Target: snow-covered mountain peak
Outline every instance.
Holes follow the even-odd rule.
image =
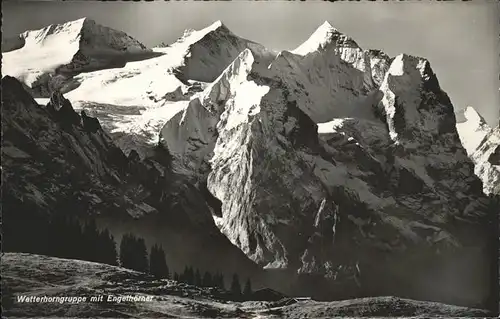
[[[404,53],[396,56],[393,60],[388,71],[388,73],[394,76],[401,76],[409,73],[416,78],[424,78],[424,80],[428,76],[430,65],[427,59],[415,56],[409,55]]]
[[[85,24],[89,23],[87,18],[82,18],[77,20],[71,21],[61,24],[53,24],[38,30],[29,30],[22,33],[21,36],[26,41],[25,44],[27,46],[42,45],[49,41],[57,41],[66,40],[73,41],[77,40]]]
[[[141,58],[152,53],[143,44],[123,32],[103,26],[88,18],[84,18],[60,24],[54,24],[38,30],[26,31],[20,35],[21,43],[14,50],[3,53],[2,73],[15,77],[32,89],[35,95],[50,96],[51,91],[67,78],[79,73],[99,69],[121,66],[128,61]]]
[[[223,23],[221,20],[218,20],[206,27],[198,30],[192,29],[186,29],[183,34],[183,36],[176,41],[176,44],[183,43],[186,45],[192,45],[201,40],[205,37],[212,33],[221,33],[234,35]]]
[[[185,52],[183,61],[177,69],[177,77],[184,82],[191,80],[206,82],[212,82],[219,77],[222,71],[246,48],[250,48],[254,51],[266,51],[264,47],[258,44],[243,38],[239,37],[233,33],[219,20],[207,27],[198,31],[194,31],[185,36],[173,45],[174,46]]]
[[[460,111],[457,117],[461,117],[463,119],[457,125],[457,130],[459,134],[462,144],[466,150],[469,155],[471,155],[474,153],[491,129],[482,116],[471,106],[467,106],[464,110]]]
[[[323,49],[331,44],[335,46],[357,48],[359,47],[354,40],[340,32],[335,28],[326,20],[323,24],[318,27],[315,31],[307,40],[294,50],[291,52],[298,55],[306,55],[321,49]]]
[[[433,140],[445,133],[455,133],[455,119],[451,102],[446,93],[441,90],[438,80],[430,65],[429,61],[423,58],[401,53],[393,59],[381,85],[380,89],[384,94],[380,105],[383,105],[391,137],[395,141],[400,141],[402,136],[406,136],[408,141],[412,140],[416,141],[418,136],[428,141]]]
[[[467,106],[464,110],[464,114],[466,118],[466,120],[472,124],[476,124],[481,125],[485,123],[487,123],[486,122],[482,116],[471,106]]]
[[[59,24],[53,24],[38,30],[28,30],[20,35],[25,41],[25,46],[30,49],[34,46],[38,47],[42,46],[57,45],[63,49],[69,44],[74,43],[80,49],[86,45],[107,42],[113,46],[119,45],[121,50],[132,50],[137,47],[143,51],[146,47],[123,32],[101,25],[92,19],[85,17],[83,18]]]
[[[222,21],[220,20],[218,20],[216,21],[209,26],[208,28],[212,28],[210,29],[215,30],[222,27],[226,28]]]

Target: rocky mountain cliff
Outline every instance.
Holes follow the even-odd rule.
[[[486,267],[491,260],[485,247],[491,238],[480,234],[491,227],[492,209],[458,136],[453,108],[447,95],[442,91],[428,60],[403,54],[392,59],[379,52],[375,64],[371,60],[375,51],[363,51],[356,43],[325,24],[320,27],[306,43],[294,52],[281,52],[270,64],[257,53],[246,50],[201,94],[192,100],[184,111],[171,118],[162,130],[160,137],[187,174],[206,181],[210,192],[222,202],[222,215],[216,218],[221,231],[254,261],[267,269],[291,269],[300,274],[319,275],[328,278],[329,289],[315,285],[310,293],[333,296],[341,289],[343,294],[392,293],[397,289],[386,284],[390,277],[409,287],[397,293],[440,298],[454,298],[471,301],[480,295],[487,299],[486,278],[466,282],[456,278],[435,276],[437,270],[465,275],[473,260]],[[459,296],[456,291],[475,292]],[[440,288],[428,289],[436,283]],[[313,47],[310,52],[302,48]]]
[[[141,151],[141,157],[149,158],[157,141],[172,159],[168,192],[176,205],[175,217],[193,216],[217,241],[205,236],[205,230],[196,235],[189,222],[183,238],[177,237],[178,248],[226,245],[230,257],[235,249],[266,270],[260,280],[287,293],[339,299],[371,295],[391,295],[471,306],[492,307],[492,283],[497,281],[495,236],[497,205],[483,193],[481,181],[474,173],[474,165],[461,143],[451,102],[426,59],[405,54],[391,57],[380,51],[363,49],[352,39],[325,23],[297,49],[276,54],[255,43],[238,37],[219,21],[201,31],[188,31],[173,45],[153,49],[159,56],[128,64],[122,68],[78,74],[70,79],[79,85],[65,95],[79,109],[95,111],[103,126],[126,152],[146,147],[151,153]],[[155,220],[156,232],[151,232],[151,224],[133,229],[152,240],[164,233],[168,223]],[[175,210],[156,197],[156,204],[148,204],[163,214]],[[106,219],[109,228],[124,223]],[[220,253],[209,261],[217,264]],[[143,190],[131,192],[139,197]],[[207,257],[214,250],[206,249]],[[152,170],[150,178],[159,173]]]

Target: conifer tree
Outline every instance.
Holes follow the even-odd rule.
[[[181,281],[179,276],[177,272],[174,273],[174,278],[173,279],[178,282],[180,282]]]
[[[195,284],[194,283],[194,272],[192,267],[190,267],[192,266],[188,267],[188,270],[186,278],[186,283],[187,283],[191,285]]]
[[[252,291],[250,279],[248,277],[243,290],[243,295],[247,298],[248,298],[252,295]]]
[[[111,265],[118,265],[118,259],[117,244],[113,235],[110,234],[110,244],[109,242],[110,247],[109,249],[111,254],[110,259],[110,261],[109,259]]]
[[[99,244],[99,261],[106,264],[113,265],[117,265],[117,256],[116,245],[113,237],[107,229],[104,229],[99,235],[99,240],[98,238]]]
[[[162,278],[168,279],[172,278],[170,276],[170,271],[166,261],[165,253],[162,246],[160,244],[158,251],[160,259],[160,273],[162,274]]]
[[[48,234],[49,238],[50,255],[63,258],[67,257],[65,253],[65,244],[62,240],[62,236],[61,235],[62,231],[66,226],[64,222],[64,218],[59,214],[55,214],[51,219],[48,226],[49,228]]]
[[[188,279],[187,279],[189,275],[189,271],[188,266],[185,266],[183,273],[180,276],[180,281],[186,283]]]
[[[158,254],[157,249],[158,249],[156,244],[154,244],[151,248],[149,258],[149,273],[158,278],[159,277],[158,262]]]
[[[193,284],[196,286],[201,287],[202,285],[202,279],[199,269],[198,270],[197,268],[194,276],[194,280]]]
[[[233,275],[230,292],[237,298],[241,296],[241,286],[240,284],[238,275],[236,273]]]
[[[125,234],[122,239],[120,247],[120,257],[121,265],[126,268],[132,269],[137,271],[146,272],[148,271],[148,261],[147,250],[143,239],[138,239],[134,236],[130,234]]]
[[[71,247],[66,251],[66,257],[73,259],[84,259],[82,252],[85,247],[85,242],[84,242],[82,229],[78,220],[74,219],[68,219],[66,227],[67,232],[61,240],[65,242],[67,246]]]
[[[163,251],[162,247],[155,244],[151,249],[150,256],[150,273],[154,276],[158,278],[164,278],[168,279],[170,275],[168,267],[166,263],[164,251]]]
[[[129,234],[124,234],[121,240],[120,247],[120,262],[121,266],[127,268],[131,269],[133,268],[133,264],[132,257],[131,259],[133,249],[132,236]]]
[[[213,282],[212,281],[212,274],[211,276],[210,272],[206,271],[204,274],[202,281],[202,286],[206,287],[210,287],[214,286]]]
[[[222,273],[218,272],[213,280],[215,286],[221,289],[225,290],[224,277]]]
[[[134,254],[134,257],[136,257],[136,263],[137,267],[135,270],[143,272],[148,272],[148,255],[147,250],[144,239],[140,238],[135,240],[135,246],[136,254]]]
[[[97,247],[99,247],[98,243],[98,239],[99,235],[95,221],[91,220],[85,224],[83,232],[84,247],[85,247],[84,251],[84,255],[85,255],[84,259],[90,261],[99,262],[99,255]]]

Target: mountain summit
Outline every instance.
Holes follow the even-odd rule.
[[[463,110],[456,116],[463,120],[457,123],[457,128],[461,139],[463,144],[469,155],[470,155],[474,152],[485,137],[491,130],[482,116],[471,106],[468,106]]]
[[[139,42],[123,32],[100,25],[93,20],[86,18],[60,24],[54,24],[38,30],[27,31],[19,35],[23,45],[18,49],[3,54],[3,74],[18,78],[26,85],[31,88],[33,93],[38,96],[48,97],[53,89],[60,89],[66,79],[79,73],[108,68],[122,66],[128,61],[151,56],[151,51]],[[71,90],[68,86],[64,91]]]
[[[322,25],[317,28],[316,30],[307,40],[294,50],[293,49],[292,53],[300,55],[306,55],[313,52],[317,51],[319,49],[324,49],[328,45],[332,45],[350,47],[357,47],[356,42],[347,36],[341,33],[335,28],[326,20]]]
[[[203,82],[213,82],[221,73],[241,52],[247,48],[261,52],[267,52],[267,50],[261,45],[237,36],[233,33],[219,20],[209,26],[199,31],[187,31],[184,35],[177,43],[186,43],[184,58],[182,64],[176,68],[176,73],[179,79],[184,82],[191,80]]]

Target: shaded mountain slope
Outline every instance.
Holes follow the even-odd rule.
[[[212,209],[207,203],[207,198],[195,187],[168,171],[169,155],[167,150],[157,148],[153,157],[140,161],[135,157],[127,158],[102,129],[97,119],[75,113],[70,103],[60,94],[55,93],[46,107],[39,106],[17,80],[7,76],[2,79],[3,99],[3,114],[2,118],[3,136],[2,158],[3,166],[3,219],[8,226],[4,233],[4,249],[8,251],[40,252],[46,249],[43,240],[46,236],[48,219],[55,214],[74,216],[83,220],[97,219],[99,226],[109,228],[117,241],[127,231],[145,239],[147,245],[162,244],[167,253],[167,259],[173,270],[182,271],[185,265],[192,265],[208,271],[222,271],[229,275],[237,270],[251,275],[258,271],[257,267],[250,261],[219,232],[214,223],[211,214]]]

